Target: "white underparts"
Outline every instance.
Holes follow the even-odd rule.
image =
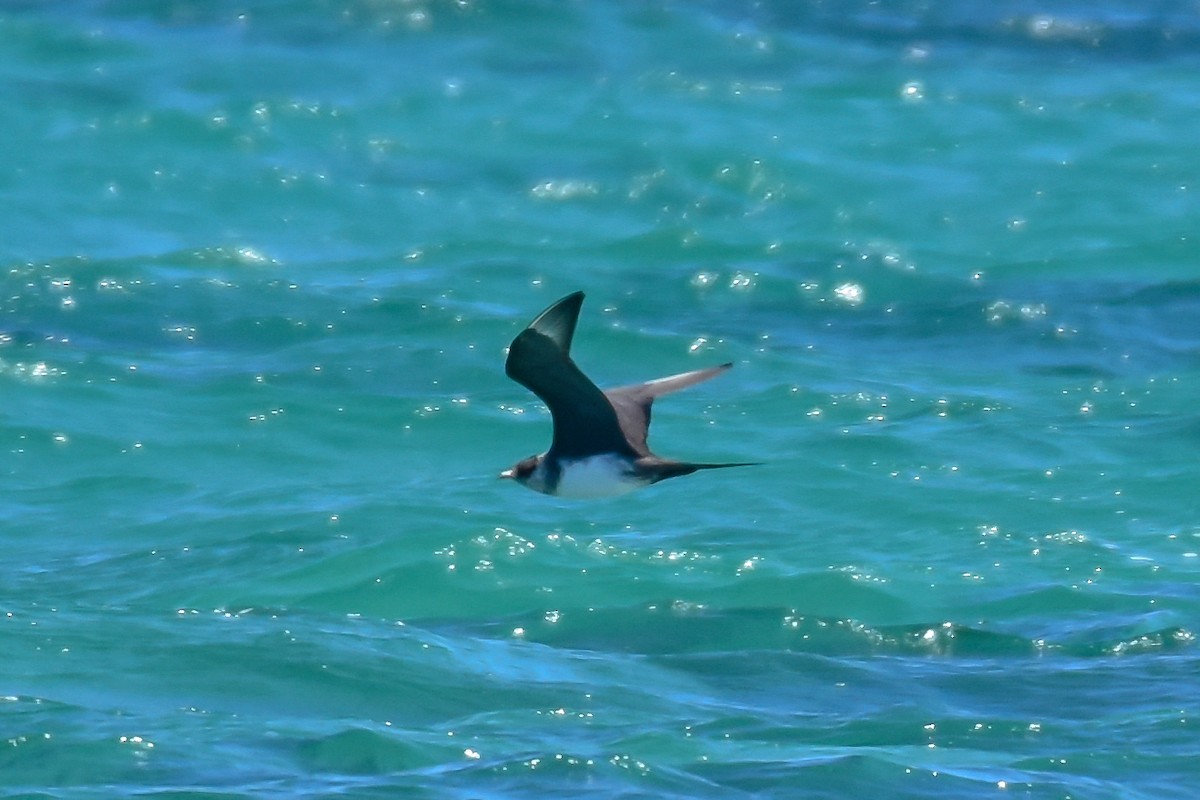
[[[645,486],[649,482],[639,479],[629,472],[628,461],[612,455],[598,455],[576,460],[560,460],[559,464],[561,469],[556,494],[561,497],[573,499],[586,499],[608,497],[623,494]]]

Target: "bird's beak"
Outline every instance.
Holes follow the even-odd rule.
[[[515,476],[514,470],[510,468],[505,470],[498,474],[497,478],[506,479],[513,479]]]

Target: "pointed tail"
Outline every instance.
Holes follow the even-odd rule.
[[[762,465],[758,462],[716,463],[697,463],[666,461],[656,462],[651,468],[645,470],[652,483],[670,478],[689,475],[699,470],[718,469],[731,467],[754,466]]]
[[[727,468],[732,467],[755,466],[761,466],[764,462],[735,462],[733,463],[685,463],[681,466],[689,467],[693,471],[698,470]]]

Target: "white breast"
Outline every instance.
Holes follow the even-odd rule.
[[[607,455],[600,455],[573,461],[561,460],[561,470],[556,494],[561,497],[573,499],[585,499],[607,497],[623,494],[645,486],[646,482],[638,479],[627,472],[626,462],[619,458]]]

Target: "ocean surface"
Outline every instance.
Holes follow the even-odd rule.
[[[335,0],[29,0],[0,7],[0,798],[1193,798],[1200,778],[1200,17],[1194,2],[617,2]],[[542,308],[575,289],[587,292],[573,355],[604,386],[733,361],[730,373],[656,403],[651,446],[664,455],[699,461],[763,461],[759,467],[693,475],[608,501],[560,502],[495,477],[550,442],[547,410],[502,371],[508,342]]]

